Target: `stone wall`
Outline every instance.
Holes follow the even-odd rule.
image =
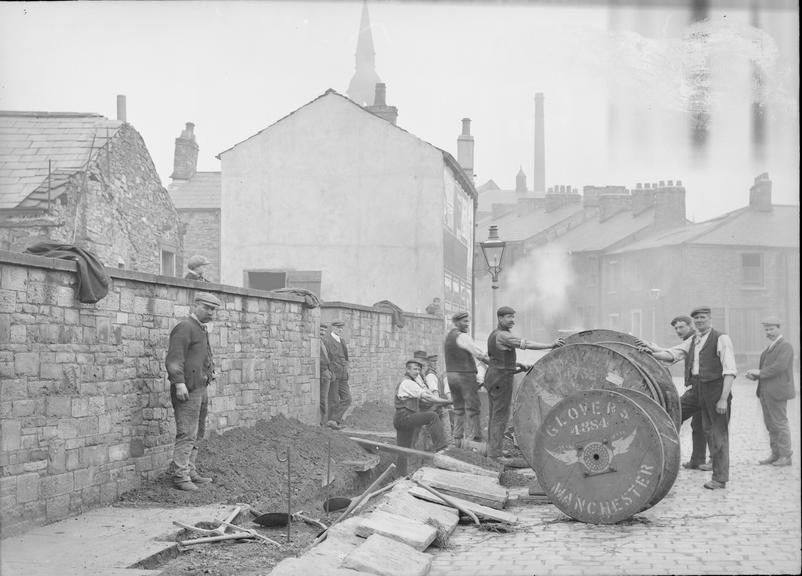
[[[182,239],[180,234],[178,214],[161,182],[149,153],[141,136],[130,124],[123,124],[105,146],[96,150],[86,172],[81,171],[70,177],[52,204],[48,213],[7,218],[0,227],[0,249],[20,251],[34,243],[45,240],[73,244],[92,251],[108,266],[116,267],[121,264],[128,269],[158,274],[161,270],[161,250],[169,250],[176,255],[177,274],[181,272]]]
[[[163,473],[169,463],[175,430],[164,364],[170,329],[188,313],[197,282],[107,267],[111,282],[109,294],[96,304],[81,304],[74,298],[75,263],[0,251],[0,518],[4,535],[76,514],[95,506],[113,502],[121,493]],[[305,308],[300,297],[211,284],[205,286],[224,302],[210,333],[220,374],[210,391],[209,429],[218,432],[251,424],[281,413],[310,424],[317,424],[319,389],[319,317],[344,319],[352,357],[351,378],[355,406],[369,400],[391,401],[393,387],[402,373],[404,361],[415,349],[439,350],[443,336],[442,320],[424,315],[407,314],[405,328],[393,327],[389,312],[343,303],[329,303],[314,309]]]

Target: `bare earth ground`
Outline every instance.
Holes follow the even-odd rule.
[[[213,435],[202,442],[199,448],[198,467],[202,474],[214,477],[214,483],[205,485],[198,492],[183,492],[174,489],[167,475],[122,496],[119,506],[189,506],[221,502],[233,505],[243,503],[260,512],[287,512],[287,463],[278,461],[277,456],[285,459],[287,447],[291,447],[291,509],[330,524],[341,512],[325,513],[321,505],[328,496],[355,497],[395,459],[392,455],[380,452],[381,462],[373,471],[357,474],[341,463],[351,460],[366,460],[369,453],[347,438],[348,430],[393,431],[392,419],[395,409],[390,405],[372,401],[353,410],[346,420],[347,428],[338,432],[279,416],[267,421],[261,421],[252,427],[231,430],[221,435]],[[298,521],[292,523],[289,543],[286,527],[266,528],[241,519],[240,524],[253,529],[282,544],[282,548],[252,541],[229,541],[192,546],[173,559],[166,558],[144,567],[163,570],[162,576],[183,576],[198,575],[223,576],[268,574],[282,558],[298,555],[315,539],[320,529]],[[524,485],[527,479],[510,470],[501,477],[504,485]],[[333,481],[328,491],[322,487],[326,474],[326,458],[330,440],[332,461],[331,474]],[[453,447],[448,449],[448,454],[466,461],[481,460],[480,456]],[[193,539],[201,535],[176,528],[175,540]],[[410,471],[423,463],[421,458],[410,461]],[[394,443],[392,439],[376,438],[380,442]],[[507,440],[504,447],[516,451]],[[203,524],[207,529],[217,526]]]

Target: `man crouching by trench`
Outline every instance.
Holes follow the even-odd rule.
[[[406,371],[405,376],[396,387],[395,394],[395,406],[396,410],[393,422],[397,432],[396,446],[410,448],[413,444],[421,426],[428,425],[435,452],[447,447],[447,443],[440,425],[438,413],[427,410],[433,406],[451,404],[450,400],[441,399],[417,381],[422,368],[422,363],[417,357],[407,361],[405,367]],[[407,475],[407,455],[399,454],[397,460],[397,470],[402,477]]]
[[[214,365],[211,346],[209,342],[207,323],[212,320],[215,312],[221,305],[220,299],[209,293],[200,292],[195,295],[192,312],[172,329],[165,363],[170,384],[171,399],[176,422],[176,437],[170,470],[175,488],[186,491],[198,491],[198,485],[212,482],[211,478],[201,476],[196,469],[197,441],[204,437],[208,403],[207,387],[214,377]]]

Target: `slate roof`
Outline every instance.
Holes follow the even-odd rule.
[[[799,206],[781,205],[773,205],[772,210],[764,211],[746,207],[733,211],[708,221],[676,228],[654,234],[612,252],[619,253],[685,244],[704,245],[764,247],[781,248],[799,248]]]
[[[106,142],[107,137],[111,139],[122,124],[120,120],[110,120],[98,114],[78,113],[0,111],[0,209],[37,206],[48,198],[48,160],[52,161],[50,184],[53,199],[61,192],[60,188],[71,175],[82,170],[91,152],[96,153]]]
[[[481,219],[477,222],[477,228],[484,231],[490,224],[498,226],[500,236],[506,241],[522,241],[548,229],[584,210],[581,203],[569,203],[548,212],[541,208],[519,216],[516,212],[507,214],[495,219],[489,216]],[[593,217],[598,218],[597,210],[593,210]]]
[[[220,209],[221,203],[221,172],[198,172],[188,180],[172,180],[167,189],[177,210],[188,209]]]
[[[564,249],[569,252],[592,251],[606,250],[625,240],[634,234],[652,226],[654,222],[654,208],[650,207],[635,214],[628,210],[623,210],[616,213],[602,221],[597,218],[591,218],[560,236],[555,241]]]

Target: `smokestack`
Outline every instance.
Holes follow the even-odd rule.
[[[197,160],[199,147],[195,139],[194,130],[195,124],[191,122],[187,122],[184,129],[179,137],[175,139],[174,169],[170,179],[179,180],[187,180],[193,177],[197,170]]]
[[[117,119],[123,122],[127,122],[126,109],[126,95],[117,95]]]
[[[462,134],[458,137],[457,148],[457,159],[468,177],[473,181],[474,175],[474,139],[470,132],[470,126],[471,120],[468,118],[462,118]]]
[[[397,107],[393,106],[388,106],[386,103],[386,83],[376,83],[375,88],[374,101],[373,105],[365,106],[365,109],[395,125],[396,123],[398,114]]]
[[[544,130],[544,98],[543,93],[535,93],[535,131],[534,154],[533,191],[537,194],[544,194],[546,189],[545,184],[545,153]]]

